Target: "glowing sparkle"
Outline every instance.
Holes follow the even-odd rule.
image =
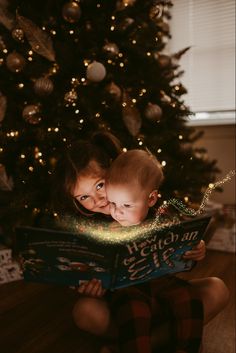
[[[214,188],[208,188],[204,195],[200,206],[197,211],[187,207],[180,201],[176,199],[165,200],[158,209],[155,219],[151,221],[145,221],[137,226],[127,227],[122,227],[115,222],[108,225],[104,225],[89,221],[78,222],[76,218],[56,219],[61,225],[74,232],[100,242],[111,243],[120,243],[138,239],[145,239],[152,231],[165,228],[181,222],[181,221],[178,215],[173,216],[171,220],[163,221],[162,215],[170,204],[173,206],[181,213],[191,217],[196,216],[202,213],[205,207],[211,193],[216,187],[220,186],[231,179],[235,174],[235,170],[229,172],[223,179],[213,184]],[[162,195],[158,194],[159,198]]]

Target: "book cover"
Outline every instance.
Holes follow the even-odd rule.
[[[138,236],[128,240],[118,241],[101,241],[80,233],[29,227],[18,227],[16,231],[17,235],[17,246],[25,280],[68,285],[79,285],[83,282],[94,278],[101,279],[103,288],[115,289],[128,286],[170,274],[189,270],[194,266],[194,262],[183,260],[182,255],[201,240],[211,217],[200,217],[169,226],[154,228],[147,228],[140,237]]]

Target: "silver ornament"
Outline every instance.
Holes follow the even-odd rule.
[[[147,106],[144,113],[146,118],[151,121],[158,122],[159,122],[162,116],[162,110],[160,106],[156,104],[153,104],[149,102],[147,105]]]
[[[93,82],[99,82],[103,80],[105,78],[106,74],[106,70],[103,64],[99,62],[95,61],[92,62],[92,63],[88,65],[86,73],[87,79]]]
[[[41,121],[42,117],[41,119],[40,109],[39,105],[27,105],[23,110],[22,115],[24,120],[29,123],[33,125],[39,124],[38,123]]]

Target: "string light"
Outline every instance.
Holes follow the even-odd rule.
[[[161,153],[162,151],[162,149],[160,147],[157,151],[157,153]]]
[[[204,194],[202,201],[197,211],[191,208],[186,207],[182,202],[174,198],[167,201],[167,203],[159,207],[159,214],[163,211],[163,207],[165,208],[169,205],[170,205],[174,206],[177,210],[186,215],[191,216],[196,216],[201,214],[206,206],[206,205],[209,200],[211,194],[215,188],[219,187],[225,183],[226,182],[230,181],[232,177],[236,174],[235,170],[231,170],[223,179],[219,181],[214,183],[210,183],[207,189]]]
[[[167,162],[166,164],[166,161],[162,161],[161,164],[163,167],[166,166]]]

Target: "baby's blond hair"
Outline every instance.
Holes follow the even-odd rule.
[[[130,184],[135,184],[140,186],[143,190],[147,190],[147,192],[158,189],[160,185],[164,178],[161,165],[155,157],[148,151],[136,149],[127,151],[121,154],[113,161],[109,170],[107,174],[107,184],[111,185]]]

